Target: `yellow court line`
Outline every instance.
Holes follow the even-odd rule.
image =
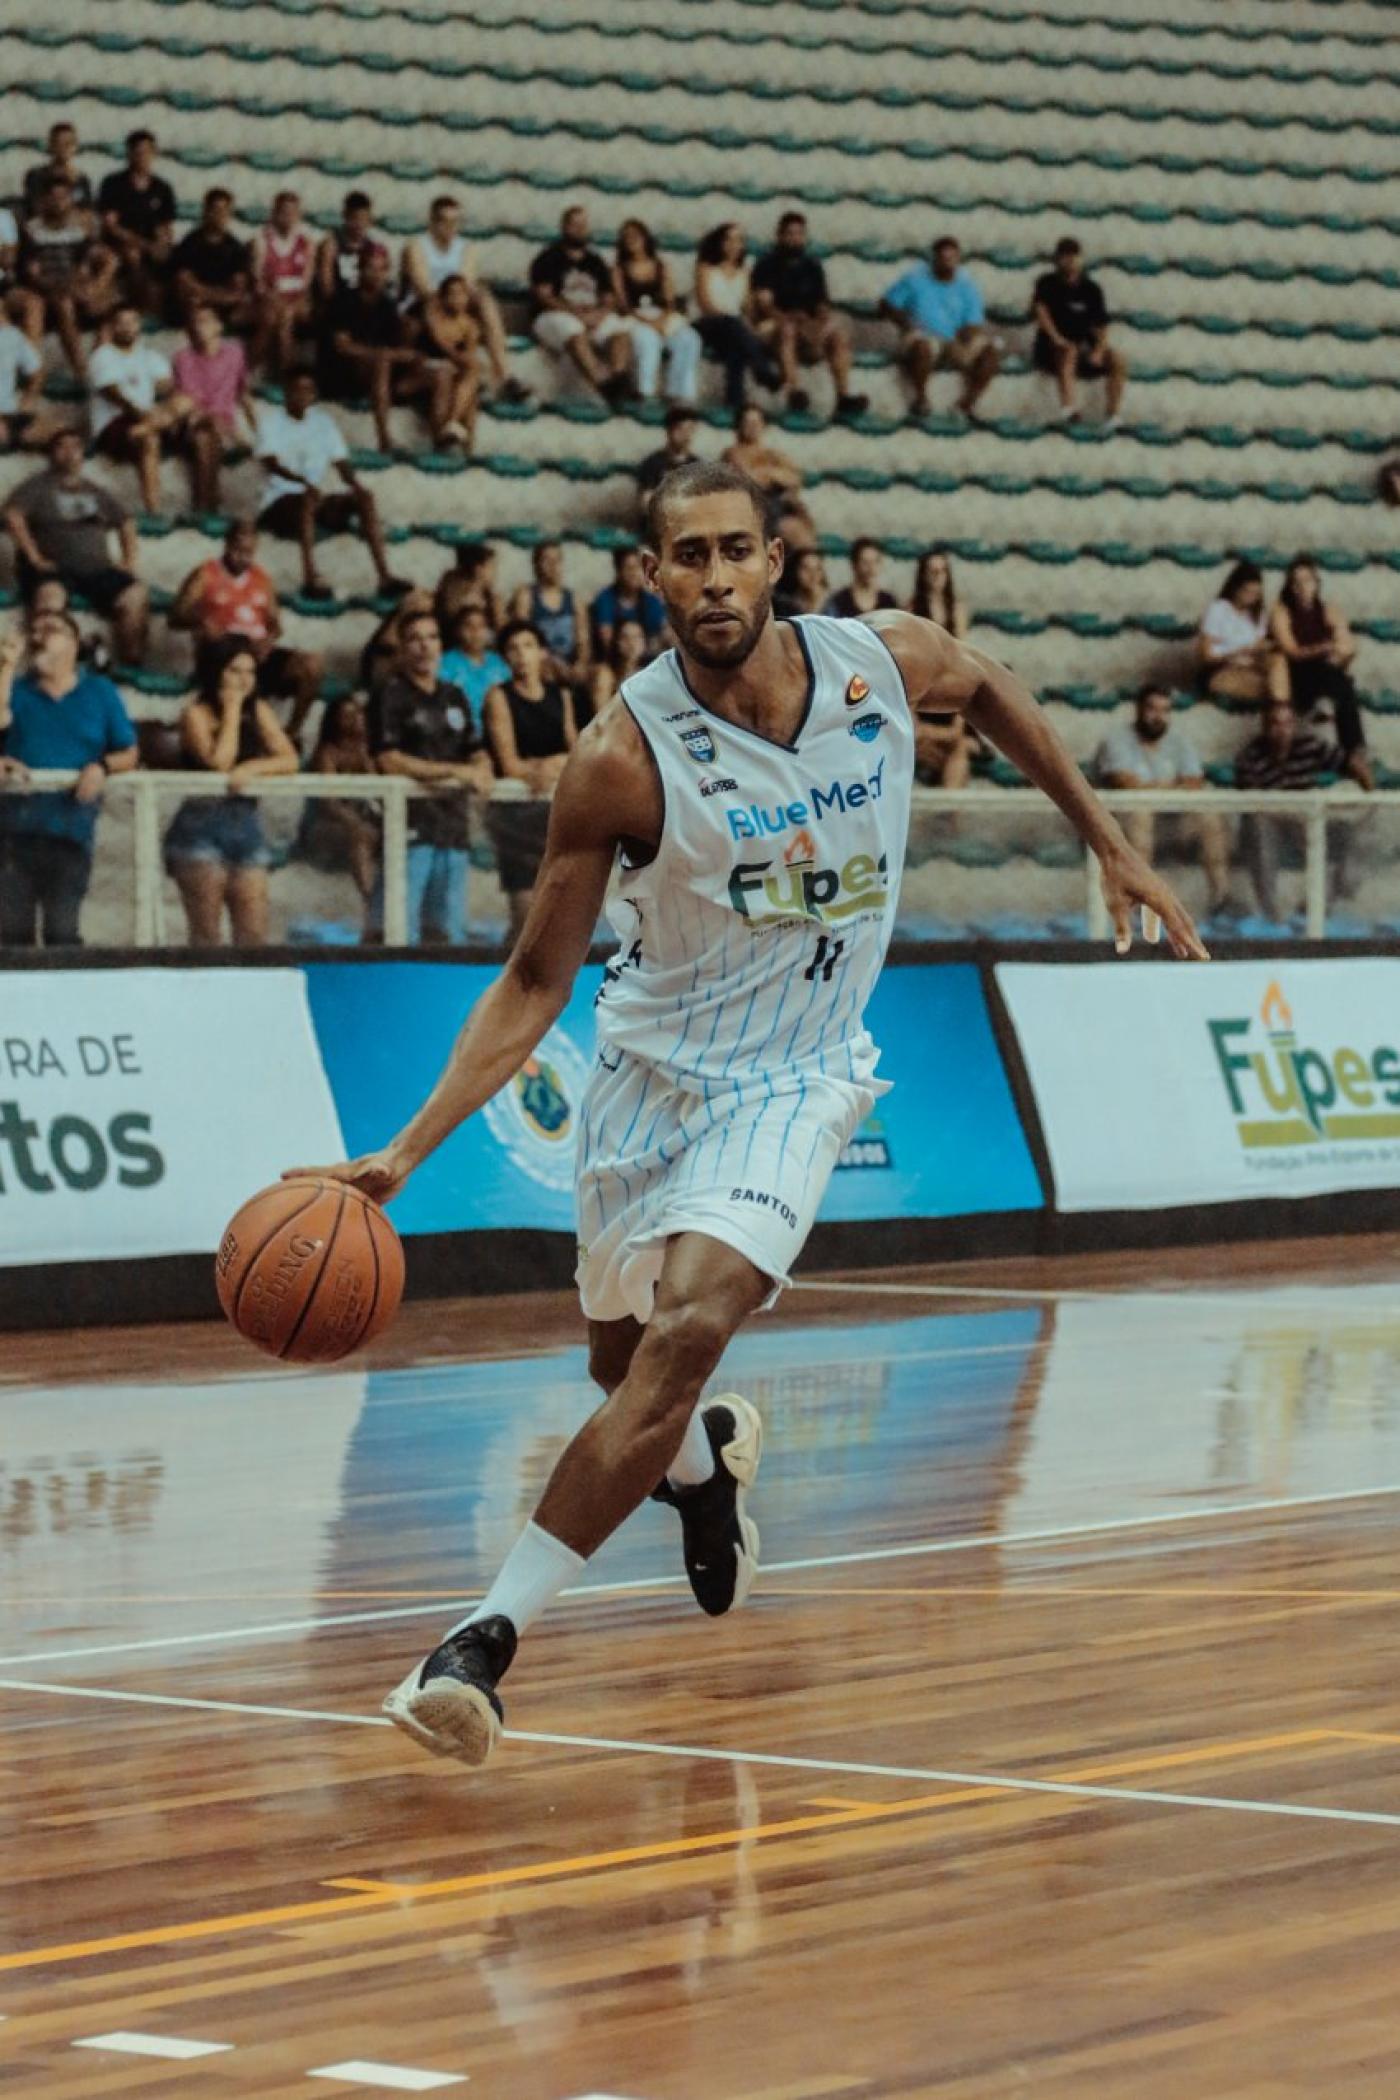
[[[887,1803],[860,1804],[784,1820],[429,1882],[405,1884],[337,1879],[322,1884],[345,1893],[307,1902],[178,1923],[0,1956],[0,1973],[93,1958],[100,1955],[308,1922],[406,1903],[520,1886],[735,1847],[756,1840],[770,1840],[859,1825],[977,1801],[1017,1797],[1014,1786],[990,1784],[955,1788]],[[1203,1746],[1179,1753],[1158,1753],[1048,1776],[1060,1783],[1081,1783],[1302,1745],[1325,1739],[1332,1731],[1305,1731]]]

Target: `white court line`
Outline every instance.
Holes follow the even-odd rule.
[[[812,1279],[792,1279],[788,1287],[793,1290],[923,1297],[930,1296],[1047,1302],[1075,1301],[1094,1302],[1122,1297],[1138,1297],[1142,1295],[1139,1287],[1115,1291],[1011,1288],[996,1289],[986,1286],[886,1282],[820,1281]]]
[[[989,1549],[1007,1549],[1229,1518],[1331,1506],[1400,1495],[1400,1482],[1298,1497],[1275,1497],[1004,1533],[988,1533],[825,1555],[764,1562],[759,1575],[798,1572]],[[475,1593],[459,1598],[352,1613],[0,1656],[0,1668],[27,1667],[42,1663],[236,1642],[448,1614],[480,1600]],[[575,1586],[560,1593],[562,1599],[589,1599],[676,1586],[688,1580],[683,1574],[668,1573],[607,1583]]]
[[[874,1778],[913,1780],[1021,1793],[1233,1811],[1239,1813],[1400,1828],[1400,1814],[1104,1786],[1085,1782],[1040,1780],[1009,1775],[806,1757],[794,1755],[532,1731],[506,1730],[506,1739],[545,1746]],[[0,1679],[0,1689],[27,1691],[43,1695],[274,1718],[375,1727],[392,1726],[385,1716],[349,1714],[125,1691],[103,1687],[78,1687]]]
[[[232,2050],[234,2045],[211,2043],[125,2031],[115,2031],[94,2037],[76,2040],[70,2045],[76,2048],[99,2050],[177,2061],[188,2061]]]
[[[445,2074],[363,2060],[351,2060],[310,2070],[306,2075],[312,2078],[328,2079],[407,2092],[425,2092],[467,2082],[467,2074]]]

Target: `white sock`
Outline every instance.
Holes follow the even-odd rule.
[[[506,1558],[486,1597],[461,1621],[449,1630],[453,1634],[476,1621],[501,1614],[511,1621],[519,1637],[565,1588],[571,1585],[585,1565],[585,1559],[532,1521],[527,1524]]]
[[[703,1421],[701,1405],[697,1405],[690,1418],[681,1446],[666,1472],[667,1481],[673,1488],[682,1489],[702,1484],[714,1475],[716,1468],[715,1456]]]

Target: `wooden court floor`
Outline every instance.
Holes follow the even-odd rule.
[[[510,1740],[485,1774],[434,1763],[379,1721],[378,1700],[482,1585],[534,1502],[553,1455],[590,1402],[573,1307],[537,1298],[412,1307],[365,1364],[311,1376],[266,1368],[223,1332],[193,1328],[6,1339],[0,1374],[0,2091],[58,2100],[457,2090],[481,2100],[817,2100],[817,2096],[1165,2100],[1395,2099],[1400,2090],[1400,1544],[1400,1320],[1392,1243],[1358,1240],[830,1279],[796,1292],[737,1341],[721,1379],[757,1400],[770,1435],[757,1495],[766,1571],[748,1609],[712,1624],[689,1601],[671,1511],[644,1508],[526,1642],[506,1688]]]

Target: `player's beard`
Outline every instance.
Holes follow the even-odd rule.
[[[700,615],[713,608],[702,607],[697,615],[683,616],[668,606],[670,622],[684,652],[705,668],[714,670],[735,669],[743,663],[753,651],[771,615],[772,603],[771,587],[766,586],[747,614],[738,607],[725,608],[735,615],[736,626],[715,632],[699,624]]]

